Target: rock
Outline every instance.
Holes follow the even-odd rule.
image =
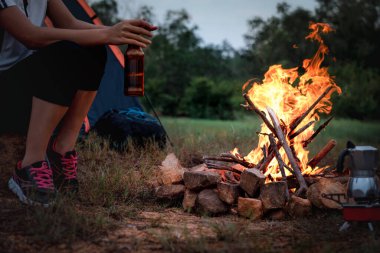
[[[312,210],[312,206],[311,202],[307,199],[301,198],[294,195],[291,196],[286,208],[290,216],[295,217],[304,217],[310,215]]]
[[[176,157],[174,153],[169,153],[166,157],[161,166],[159,166],[158,178],[158,182],[160,185],[164,185],[177,184],[183,181],[183,176],[185,169],[181,166],[179,161],[177,157]]]
[[[254,196],[257,191],[260,187],[260,186],[264,184],[265,180],[265,175],[261,173],[258,169],[245,169],[241,175],[240,182],[240,186],[250,197]]]
[[[346,193],[346,189],[342,183],[338,182],[333,179],[325,178],[323,178],[318,182],[314,184],[309,187],[307,193],[307,197],[311,202],[313,205],[319,208],[338,209],[342,209],[342,206],[336,202],[322,197],[322,194],[344,194]]]
[[[217,185],[218,195],[221,200],[230,205],[236,203],[237,200],[239,196],[240,189],[239,185],[236,184],[232,184],[224,182],[219,182]]]
[[[184,209],[184,210],[188,211],[192,211],[194,208],[196,203],[197,195],[198,195],[197,193],[192,191],[188,189],[185,190],[185,191],[183,200],[182,205]]]
[[[190,189],[191,190],[196,191],[211,187],[216,185],[221,179],[220,175],[216,172],[206,171],[191,171],[187,172],[187,170],[184,174],[184,181],[186,188]]]
[[[162,199],[176,199],[184,196],[185,189],[184,185],[164,185],[156,188],[155,194],[157,198]]]
[[[189,168],[188,171],[206,171],[208,170],[207,165],[203,163],[204,164],[200,164],[196,166]]]
[[[216,191],[211,189],[205,189],[198,194],[196,202],[198,205],[198,207],[201,212],[205,212],[211,214],[220,214],[225,213],[228,211],[228,207],[225,203],[220,200]]]
[[[271,210],[268,214],[267,217],[272,220],[284,220],[286,217],[286,212],[282,209],[273,209],[275,210]]]
[[[245,198],[239,197],[238,200],[238,214],[241,216],[255,220],[262,218],[263,212],[262,200],[250,198]]]
[[[284,208],[286,203],[286,183],[281,181],[277,182],[273,182],[262,185],[261,189],[260,190],[260,198],[263,204],[263,206],[265,210],[274,209]]]

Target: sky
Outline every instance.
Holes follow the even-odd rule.
[[[226,39],[236,50],[245,46],[243,35],[248,31],[247,21],[255,16],[259,16],[265,19],[276,14],[276,5],[284,0],[118,0],[119,6],[119,16],[127,19],[133,17],[133,12],[137,10],[144,5],[151,6],[159,22],[164,20],[165,14],[168,10],[175,10],[186,9],[190,15],[193,23],[199,27],[197,34],[200,36],[205,44],[220,44]],[[286,2],[293,8],[299,6],[313,11],[316,5],[315,0],[287,0]]]

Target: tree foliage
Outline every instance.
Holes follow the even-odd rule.
[[[144,6],[138,10],[135,17],[143,18],[159,26],[151,46],[145,50],[145,66],[146,90],[153,103],[162,114],[176,116],[231,118],[241,102],[241,86],[249,78],[261,78],[271,64],[281,64],[285,67],[302,66],[302,60],[310,57],[315,53],[317,45],[305,40],[308,30],[309,21],[326,22],[332,25],[335,31],[324,38],[331,51],[324,64],[330,67],[330,71],[343,91],[343,95],[334,97],[334,113],[339,116],[350,117],[362,119],[366,118],[379,119],[380,97],[380,19],[380,0],[317,0],[317,6],[314,11],[301,8],[295,8],[286,3],[280,3],[277,7],[277,14],[267,19],[253,17],[248,21],[249,29],[245,35],[246,47],[240,51],[236,51],[226,41],[219,45],[206,45],[197,34],[198,28],[192,21],[186,10],[168,11],[165,18],[161,23],[157,22],[152,7]],[[92,4],[105,24],[111,24],[117,21],[117,2],[113,0],[100,0]]]

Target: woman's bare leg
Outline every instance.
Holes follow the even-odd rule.
[[[55,151],[63,155],[67,152],[73,150],[78,137],[79,132],[85,118],[97,93],[96,91],[85,91],[79,90],[76,94],[73,101],[64,118],[62,123],[61,128],[57,136],[55,144]]]
[[[45,156],[48,143],[51,136],[55,128],[66,112],[67,111],[67,107],[55,104],[33,97],[32,104],[32,108],[31,115],[27,137],[26,144],[26,149],[24,157],[22,161],[22,167],[24,167],[39,161],[45,160]]]

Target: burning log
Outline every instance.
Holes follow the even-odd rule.
[[[313,104],[299,117],[290,124],[290,132],[291,132],[298,127],[298,126],[307,116],[315,107],[331,90],[334,87],[332,86],[331,86],[327,88]]]
[[[314,121],[315,120],[311,121],[307,124],[295,132],[290,134],[289,134],[288,138],[289,136],[289,139],[293,139],[303,132],[307,129],[316,122]]]
[[[313,168],[331,151],[336,145],[338,143],[334,140],[330,140],[322,149],[319,153],[315,155],[315,157],[311,159],[308,163],[309,166]]]
[[[282,177],[282,181],[284,181],[286,185],[286,200],[290,199],[289,198],[289,190],[287,182],[285,170],[284,171],[285,164],[281,156],[277,147],[277,145],[273,135],[271,134],[270,133],[269,138],[270,142],[272,147],[273,147],[274,152],[279,165],[279,168],[281,172]]]
[[[267,107],[267,110],[270,116],[278,138],[282,146],[283,147],[292,167],[297,179],[301,187],[297,190],[296,195],[298,196],[300,195],[307,190],[307,186],[297,162],[286,140],[283,132],[280,126],[280,124],[276,114],[275,113],[271,108]]]
[[[320,132],[326,127],[333,118],[333,116],[332,116],[318,128],[308,140],[304,141],[303,146],[303,147],[307,147]]]
[[[263,112],[260,111],[254,104],[251,100],[248,94],[244,93],[243,96],[252,110],[256,112],[262,119],[263,121],[270,131],[276,135],[276,133],[273,126],[272,125]]]
[[[223,153],[219,155],[223,158],[229,158],[233,160],[233,161],[242,165],[249,168],[253,168],[254,166],[255,165],[248,162],[242,157],[238,157],[233,154],[229,153]]]

